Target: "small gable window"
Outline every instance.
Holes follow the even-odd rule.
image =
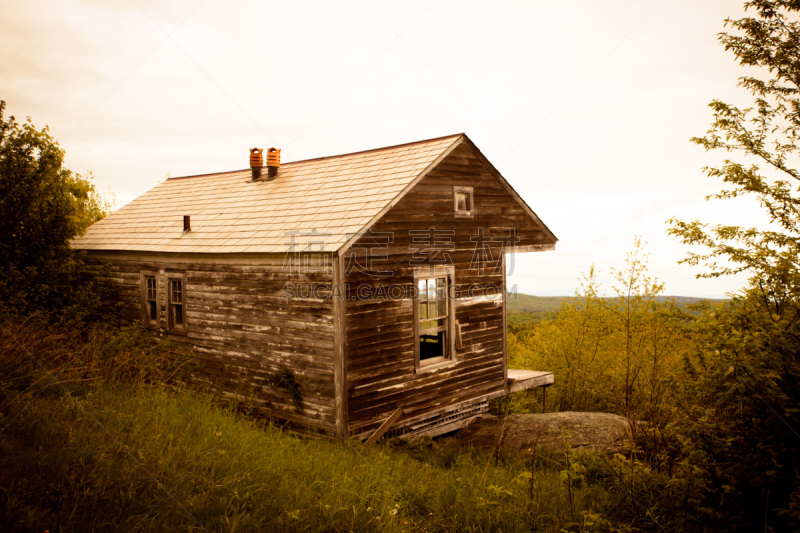
[[[473,204],[474,202],[473,191],[473,187],[454,187],[454,213],[456,217],[467,217],[472,218],[474,214]]]

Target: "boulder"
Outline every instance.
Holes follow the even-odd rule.
[[[477,418],[453,437],[455,444],[490,450],[499,447],[502,453],[514,453],[531,449],[535,446],[539,449],[548,448],[563,451],[565,444],[565,436],[570,447],[613,453],[626,451],[631,432],[629,422],[623,417],[608,413],[586,412],[560,412],[540,414],[519,414],[502,417],[484,416]]]

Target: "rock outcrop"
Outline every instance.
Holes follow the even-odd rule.
[[[532,449],[535,445],[537,449],[549,448],[563,451],[566,441],[570,447],[613,453],[625,451],[630,435],[630,425],[626,419],[615,414],[588,412],[561,412],[559,413],[509,415],[504,417],[484,416],[475,420],[453,437],[454,442],[459,445],[487,449],[499,448],[502,453],[513,453]]]

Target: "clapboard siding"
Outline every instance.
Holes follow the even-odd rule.
[[[262,256],[258,258],[224,257],[206,257],[196,254],[172,255],[114,252],[88,252],[87,273],[90,277],[104,276],[120,286],[120,300],[115,304],[121,319],[134,323],[142,322],[142,271],[159,271],[159,307],[166,304],[166,282],[164,273],[179,273],[185,276],[185,301],[186,335],[175,334],[160,328],[154,331],[157,335],[193,352],[198,363],[191,376],[196,380],[210,384],[215,390],[251,400],[262,415],[311,426],[331,434],[335,432],[334,391],[334,332],[333,303],[330,297],[331,274],[315,272],[298,275],[283,268],[283,256]],[[293,373],[302,398],[299,402],[288,389],[272,384],[272,374],[287,368]],[[286,298],[286,283],[317,287],[316,298],[298,289],[295,298]]]
[[[347,408],[350,432],[358,434],[375,429],[396,409],[401,408],[415,416],[505,390],[504,261],[501,237],[515,235],[518,246],[547,245],[553,242],[496,178],[467,143],[462,143],[432,169],[399,201],[347,250],[344,260],[354,253],[360,264],[366,264],[367,256],[364,248],[371,243],[382,243],[382,247],[373,249],[387,258],[372,262],[372,271],[392,271],[391,277],[379,278],[372,272],[352,271],[347,277],[345,332]],[[414,260],[424,256],[425,241],[413,241],[430,233],[431,227],[449,240],[448,249],[440,248],[454,268],[455,285],[455,317],[461,325],[463,345],[457,350],[455,363],[433,370],[417,372],[415,368],[414,346],[413,301],[410,297],[392,298],[389,288],[395,285],[410,295],[414,284]],[[474,218],[456,218],[453,213],[453,186],[474,188]],[[490,253],[482,271],[471,267],[481,227]]]

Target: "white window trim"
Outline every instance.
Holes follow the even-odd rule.
[[[413,301],[413,325],[415,373],[427,372],[456,364],[455,319],[455,300],[454,296],[455,284],[455,268],[451,265],[435,265],[416,268],[414,272],[414,285],[415,295],[418,288],[418,282],[422,279],[429,279],[443,276],[447,278],[447,306],[446,349],[448,355],[431,358],[423,361],[420,360],[419,331],[419,298],[416,294]]]
[[[453,210],[455,218],[474,218],[475,208],[475,201],[474,192],[472,187],[454,186],[453,189]],[[461,192],[469,193],[470,203],[469,209],[466,211],[462,211],[458,210],[457,201],[457,193]]]

